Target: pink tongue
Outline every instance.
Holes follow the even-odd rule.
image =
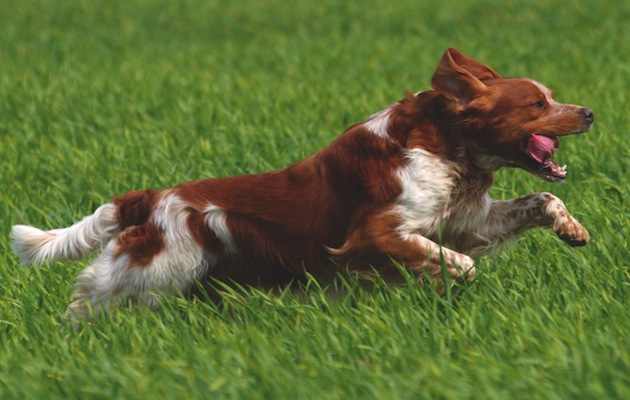
[[[557,138],[553,137],[553,138],[545,136],[539,135],[534,134],[530,140],[528,145],[528,149],[531,156],[539,163],[543,163],[549,159],[554,153],[555,149],[559,146],[559,142]]]

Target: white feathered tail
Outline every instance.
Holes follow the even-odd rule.
[[[94,214],[67,228],[45,231],[25,225],[15,225],[12,229],[12,235],[14,250],[23,265],[40,264],[46,261],[53,261],[82,258],[91,252],[104,246],[109,240],[115,236],[119,229],[119,224],[116,212],[116,205],[109,203],[98,208]]]

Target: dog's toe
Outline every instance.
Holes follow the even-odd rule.
[[[571,222],[573,223],[566,224],[557,232],[558,236],[564,241],[570,245],[575,247],[579,246],[583,246],[587,244],[590,240],[590,236],[588,231],[580,224],[576,221]]]

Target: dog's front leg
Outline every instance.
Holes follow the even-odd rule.
[[[572,246],[583,246],[589,242],[589,233],[569,212],[562,201],[551,193],[537,193],[519,197],[508,201],[492,201],[486,222],[478,230],[478,235],[486,241],[486,245],[470,246],[474,248],[468,253],[475,254],[481,253],[493,246],[504,242],[522,233],[528,229],[536,227],[550,227],[563,240]]]
[[[435,242],[419,234],[409,234],[400,238],[400,242],[397,237],[389,239],[387,244],[382,244],[383,251],[395,260],[400,262],[422,282],[428,280],[440,282],[440,290],[444,292],[443,277],[445,271],[453,282],[463,278],[470,282],[475,276],[474,260],[469,256],[439,245]]]
[[[470,282],[474,277],[475,273],[474,262],[471,257],[442,246],[418,233],[400,233],[394,226],[389,229],[383,227],[382,220],[378,219],[378,223],[368,223],[355,231],[341,248],[329,250],[341,263],[347,263],[350,272],[362,276],[370,276],[375,272],[387,281],[398,282],[400,277],[397,264],[401,265],[414,275],[420,283],[424,283],[428,281],[437,282],[442,292],[444,288],[443,281],[445,271],[452,282],[463,278]]]

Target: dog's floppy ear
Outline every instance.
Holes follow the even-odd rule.
[[[489,79],[500,78],[500,75],[490,67],[465,55],[457,50],[452,48],[451,48],[446,51],[449,53],[456,64],[465,69],[478,79],[482,81]]]
[[[431,81],[432,87],[452,101],[461,104],[466,104],[478,94],[486,90],[486,86],[482,80],[497,78],[501,76],[489,67],[477,61],[466,56],[455,49],[448,49],[443,55],[433,76]]]

